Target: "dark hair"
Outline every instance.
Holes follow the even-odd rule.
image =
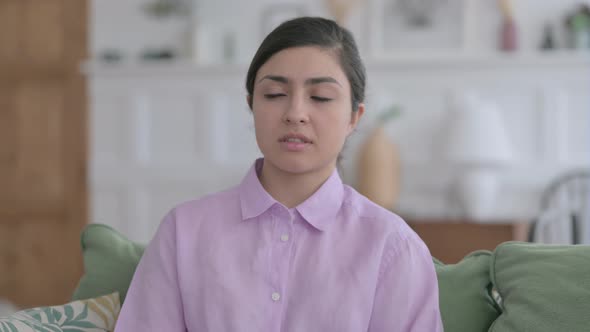
[[[351,89],[351,100],[353,111],[357,111],[359,103],[363,102],[365,97],[366,73],[355,41],[351,33],[346,29],[341,27],[334,21],[318,17],[300,17],[282,23],[265,38],[254,56],[247,73],[246,87],[249,97],[249,105],[252,109],[253,93],[257,72],[264,63],[275,54],[287,48],[310,46],[315,46],[326,49],[333,50],[339,59],[342,68],[350,83]]]

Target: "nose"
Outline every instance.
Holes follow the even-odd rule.
[[[304,98],[296,96],[293,96],[290,101],[287,107],[283,117],[283,121],[288,124],[305,124],[309,122],[309,116],[305,106]]]

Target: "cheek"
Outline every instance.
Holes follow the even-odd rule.
[[[264,143],[270,136],[275,136],[274,132],[276,127],[276,120],[273,115],[272,112],[268,112],[268,110],[262,110],[258,108],[253,112],[253,118],[255,134],[257,138],[262,139]]]
[[[343,109],[339,109],[331,113],[321,117],[321,123],[320,128],[317,129],[320,135],[324,133],[325,136],[329,137],[330,141],[334,143],[344,141],[349,133],[350,116],[343,114]]]
[[[328,116],[330,118],[325,121],[330,124],[338,133],[345,132],[348,130],[351,119],[351,115],[350,110],[345,107],[346,106],[341,106],[336,109],[332,110]]]
[[[266,125],[263,117],[254,115],[254,125],[256,136],[261,137],[259,136],[264,136],[265,132],[269,130],[268,129],[267,125]]]

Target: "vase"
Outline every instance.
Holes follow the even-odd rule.
[[[518,47],[517,42],[517,29],[516,24],[513,19],[509,18],[505,18],[501,27],[500,40],[500,50],[508,52],[516,51],[517,47]]]
[[[325,0],[326,5],[337,23],[341,26],[346,26],[347,20],[349,16],[355,8],[356,6],[361,5],[359,4],[365,0]]]
[[[390,141],[385,133],[383,126],[378,125],[371,133],[362,146],[359,155],[357,170],[357,190],[362,194],[378,205],[391,210],[395,206],[399,190],[399,183],[400,163],[398,150],[396,145]]]

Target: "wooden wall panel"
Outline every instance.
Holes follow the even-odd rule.
[[[67,302],[79,279],[80,274],[78,261],[76,253],[80,251],[79,246],[79,235],[82,225],[74,227],[63,227],[59,220],[25,219],[19,219],[16,223],[0,224],[0,265],[2,269],[2,278],[0,278],[0,295],[18,303],[22,307],[29,307],[44,304],[57,304]]]
[[[72,66],[77,61],[80,59],[85,59],[88,55],[88,49],[87,45],[88,41],[89,27],[87,23],[88,19],[86,14],[88,10],[88,1],[77,1],[67,0],[67,5],[62,8],[62,12],[65,19],[63,23],[63,27],[67,33],[67,52],[63,54],[66,65]],[[76,66],[72,68],[76,72],[80,69]]]
[[[24,19],[23,28],[24,34],[23,38],[24,54],[28,60],[37,63],[43,63],[62,60],[65,50],[65,38],[64,34],[66,31],[64,24],[63,12],[70,1],[56,0],[45,0],[41,1],[24,1]]]
[[[82,273],[80,233],[87,222],[86,163],[86,110],[86,82],[79,69],[87,53],[87,0],[0,0],[0,272],[0,298],[6,298],[22,307],[28,307],[63,303],[69,299]]]
[[[18,198],[29,203],[40,202],[63,205],[64,183],[62,141],[63,132],[65,132],[63,115],[64,111],[64,92],[60,82],[33,82],[20,85],[16,97],[16,109],[17,119],[16,124],[18,133],[17,146],[18,155],[17,160],[17,184],[19,188]]]
[[[18,1],[0,1],[0,62],[11,60],[13,61],[19,58],[22,54],[22,42],[20,26],[22,21],[22,4]]]
[[[64,186],[64,197],[67,204],[66,215],[66,222],[77,224],[88,222],[87,168],[88,152],[87,144],[88,138],[88,126],[86,85],[85,78],[79,75],[69,76],[64,83],[68,96],[65,100],[64,114],[62,125],[68,129],[63,131],[61,148],[62,147],[65,161],[62,168],[64,176],[63,182]]]
[[[8,207],[15,204],[16,192],[16,184],[15,184],[17,152],[15,143],[17,139],[16,120],[16,116],[14,104],[14,98],[15,90],[12,86],[6,85],[0,85],[0,142],[6,142],[0,145],[0,183],[2,187],[0,190],[0,207]]]

